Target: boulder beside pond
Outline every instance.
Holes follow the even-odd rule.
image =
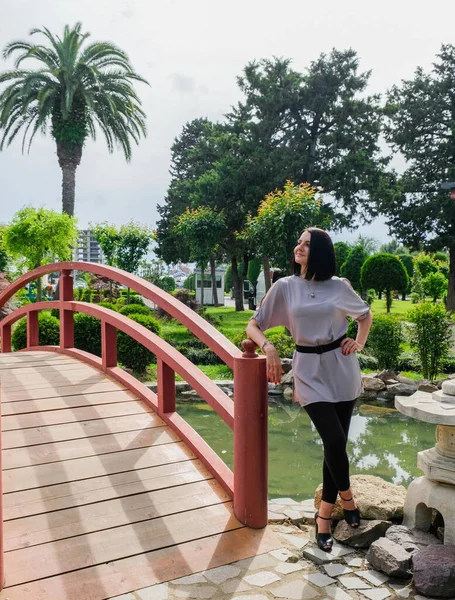
[[[353,475],[351,478],[351,485],[362,519],[387,521],[392,520],[401,520],[403,516],[403,508],[406,495],[406,489],[402,486],[395,485],[386,481],[379,477],[368,475]],[[343,519],[343,511],[339,497],[332,513],[333,519]],[[320,484],[316,490],[314,503],[317,510],[320,506],[322,495],[322,484]]]

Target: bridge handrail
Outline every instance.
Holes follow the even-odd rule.
[[[163,290],[140,277],[114,267],[86,262],[61,262],[41,266],[21,276],[7,287],[0,295],[0,308],[18,291],[27,284],[49,273],[75,270],[88,272],[110,279],[128,287],[159,306],[185,326],[224,361],[233,370],[234,359],[242,356],[242,352],[213,326],[187,306]]]

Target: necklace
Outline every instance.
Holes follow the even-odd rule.
[[[311,286],[310,281],[311,280],[303,279],[307,282],[310,292],[310,296],[311,298],[315,298],[316,294],[315,293],[315,289]]]

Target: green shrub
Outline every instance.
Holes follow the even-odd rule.
[[[195,364],[205,365],[222,364],[222,360],[200,340],[196,336],[189,332],[183,332],[179,331],[175,332],[165,332],[167,333],[163,336],[166,341],[187,358]]]
[[[367,369],[374,370],[378,368],[378,366],[377,359],[371,356],[366,355],[362,353],[357,353],[357,356],[359,363],[361,369]]]
[[[195,298],[195,294],[190,291],[186,289],[181,289],[173,292],[172,291],[172,295],[178,300],[193,310],[197,311],[199,305]],[[158,306],[155,310],[155,314],[157,318],[165,320],[170,320],[173,318],[162,308]]]
[[[217,327],[221,326],[222,318],[221,316],[217,316],[211,313],[207,312],[207,311],[206,307],[201,307],[196,310],[197,314],[203,318],[208,322],[214,326]]]
[[[60,324],[58,319],[47,313],[43,312],[38,314],[39,334],[39,346],[58,346],[60,343]],[[27,318],[22,318],[17,323],[12,335],[12,343],[13,349],[17,351],[26,348],[27,344]]]
[[[84,295],[85,289],[81,287],[79,287],[74,290],[74,297],[76,301],[82,301]]]
[[[428,294],[432,298],[434,302],[446,292],[448,287],[448,281],[446,277],[440,271],[435,273],[430,273],[424,278],[423,283],[424,289],[426,294]]]
[[[83,292],[81,300],[89,303],[93,301],[94,292],[95,291],[88,288],[84,288],[86,289],[83,289]]]
[[[136,294],[132,295],[131,294],[129,304],[131,304],[145,306],[145,304],[143,299],[140,295]]]
[[[397,361],[397,365],[396,366],[398,371],[420,371],[420,363],[418,355],[414,352],[403,352],[399,357]]]
[[[59,320],[60,318],[60,309],[55,308],[51,310],[51,316]]]
[[[147,367],[150,363],[154,362],[155,356],[141,344],[132,339],[129,335],[119,331],[117,335],[117,349],[119,362],[124,366],[140,373],[144,373]],[[140,314],[133,314],[128,316],[134,321],[147,328],[148,330],[160,335],[161,331],[160,325],[154,317]]]
[[[184,286],[185,290],[194,291],[195,291],[195,274],[191,274],[185,279],[184,284]]]
[[[414,325],[410,327],[410,340],[411,346],[417,351],[424,378],[430,379],[434,379],[441,367],[443,360],[448,353],[451,346],[451,327],[453,320],[442,305],[438,304],[423,303],[411,310],[407,315],[408,320]]]
[[[101,323],[98,318],[82,313],[76,313],[74,316],[74,346],[79,349],[95,355],[101,357]]]
[[[156,285],[163,290],[169,293],[170,293],[175,290],[176,287],[174,278],[170,276],[163,276],[158,280],[156,281]]]
[[[376,291],[373,289],[369,289],[367,293],[367,296],[366,301],[369,306],[371,306],[374,301],[376,300],[377,296]]]
[[[358,332],[358,323],[355,319],[351,319],[350,316],[348,319],[349,323],[348,328],[346,334],[348,338],[351,338],[355,340]]]
[[[118,309],[116,305],[110,302],[101,302],[97,304],[99,305],[98,306],[110,309],[116,311],[118,311]]]
[[[130,304],[120,308],[119,312],[123,315],[129,316],[133,314],[140,314],[148,316],[153,316],[152,312],[149,308],[144,305],[136,304]]]
[[[384,315],[379,315],[374,318],[370,331],[368,339],[368,348],[371,353],[377,360],[379,369],[396,369],[400,352],[404,339],[402,324],[401,322]]]

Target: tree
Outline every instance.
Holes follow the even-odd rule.
[[[316,189],[307,183],[298,185],[288,180],[283,190],[276,190],[268,194],[261,203],[255,216],[249,216],[245,230],[240,236],[249,241],[252,246],[263,255],[268,256],[274,265],[286,272],[291,273],[294,260],[293,250],[302,231],[309,226],[319,226],[323,228],[329,225],[332,212],[320,199],[315,197]]]
[[[402,295],[402,300],[405,301],[406,299],[406,294],[410,288],[410,283],[412,280],[414,273],[414,266],[413,257],[409,254],[396,254],[402,263],[405,268],[409,278],[409,283],[407,288],[403,290],[400,290]]]
[[[335,242],[334,245],[336,264],[336,275],[340,277],[340,271],[343,264],[347,260],[350,250],[351,252],[351,247],[347,243],[339,241],[341,242]]]
[[[5,226],[0,226],[0,273],[4,272],[7,270],[8,262],[8,255],[4,245],[4,241],[3,237],[4,237]]]
[[[14,41],[8,44],[2,54],[5,59],[18,54],[14,69],[0,74],[0,82],[9,84],[0,95],[0,130],[4,131],[0,144],[0,150],[13,141],[21,129],[25,128],[22,149],[29,148],[37,132],[47,133],[50,125],[50,133],[56,143],[58,160],[62,171],[62,202],[63,212],[74,216],[75,188],[75,172],[81,160],[84,143],[89,136],[95,140],[97,127],[102,131],[110,153],[116,144],[122,149],[127,161],[131,160],[131,140],[138,144],[140,137],[146,134],[145,114],[141,108],[141,103],[132,85],[134,81],[147,82],[133,70],[126,52],[109,42],[96,42],[83,46],[90,34],[82,32],[82,23],[78,23],[72,28],[65,26],[62,38],[54,35],[46,28],[31,30],[30,35],[43,35],[46,39],[47,45],[37,45],[24,41]],[[19,67],[26,59],[41,62],[39,69],[24,70]]]
[[[389,195],[382,200],[381,208],[386,215],[390,230],[412,249],[417,250],[422,245],[429,250],[449,249],[450,267],[447,306],[448,310],[455,310],[455,216],[454,203],[447,191],[440,188],[443,181],[455,181],[455,107],[453,93],[455,86],[455,46],[443,44],[432,69],[428,74],[419,66],[412,80],[403,80],[400,86],[394,86],[389,92],[386,107],[386,114],[389,119],[385,130],[386,136],[395,151],[401,151],[408,164],[407,169],[397,181],[397,193]]]
[[[206,206],[200,206],[195,209],[187,209],[184,214],[180,216],[175,230],[183,238],[190,249],[191,255],[191,260],[195,261],[201,270],[201,304],[203,307],[204,301],[204,283],[205,279],[204,274],[205,269],[210,263],[212,281],[213,303],[218,306],[215,265],[215,255],[221,235],[225,229],[225,218],[222,212],[217,212]]]
[[[423,278],[425,278],[431,273],[436,273],[438,269],[437,265],[431,256],[422,252],[413,257],[413,261],[415,270],[418,270]]]
[[[393,238],[390,242],[382,244],[379,249],[378,253],[382,254],[386,253],[387,254],[394,254],[398,255],[403,254],[408,254],[409,250],[404,246],[400,245],[398,241]]]
[[[142,260],[147,253],[151,243],[154,238],[154,234],[149,227],[131,221],[121,226],[118,231],[118,239],[115,258],[117,267],[133,274],[136,274]],[[130,289],[128,286],[127,299],[128,304],[130,300]]]
[[[289,59],[266,59],[248,64],[238,82],[245,99],[232,114],[247,123],[250,141],[256,148],[256,163],[268,188],[266,192],[282,186],[279,181],[282,177],[321,186],[324,192],[332,194],[336,204],[340,204],[352,213],[361,208],[365,221],[374,210],[372,198],[382,197],[386,190],[384,169],[388,161],[382,154],[379,147],[382,113],[378,96],[365,95],[370,76],[369,72],[359,72],[359,61],[355,50],[341,51],[334,49],[328,54],[321,54],[303,74],[293,70]],[[341,224],[347,224],[351,219],[339,212],[336,219]]]
[[[389,313],[392,303],[392,291],[407,289],[409,283],[409,279],[405,268],[400,260],[397,256],[389,254],[376,254],[366,259],[361,271],[361,281],[363,289],[374,289],[378,292],[386,291],[386,301],[387,313]]]
[[[362,236],[360,233],[354,242],[352,246],[359,246],[363,248],[368,257],[369,256],[375,253],[377,249],[378,243],[376,239],[366,236]]]
[[[120,234],[117,228],[113,225],[110,225],[107,221],[99,224],[94,225],[90,223],[90,227],[94,235],[95,239],[99,244],[107,265],[111,266],[115,266],[116,262],[116,255],[120,238]]]
[[[352,248],[345,263],[342,265],[340,270],[341,276],[346,278],[350,281],[353,288],[360,293],[369,288],[364,288],[361,279],[361,269],[368,256],[363,247],[357,246]]]
[[[27,268],[31,270],[43,264],[54,262],[57,258],[61,261],[70,260],[77,237],[76,223],[73,217],[42,208],[37,209],[30,207],[24,207],[15,214],[11,223],[4,231],[4,241],[7,251],[14,257],[24,259]],[[41,278],[37,282],[37,301],[41,301]]]
[[[446,277],[442,273],[438,272],[436,273],[430,273],[424,278],[423,283],[424,289],[426,294],[433,298],[433,303],[444,294],[447,290],[447,285],[448,283]]]

